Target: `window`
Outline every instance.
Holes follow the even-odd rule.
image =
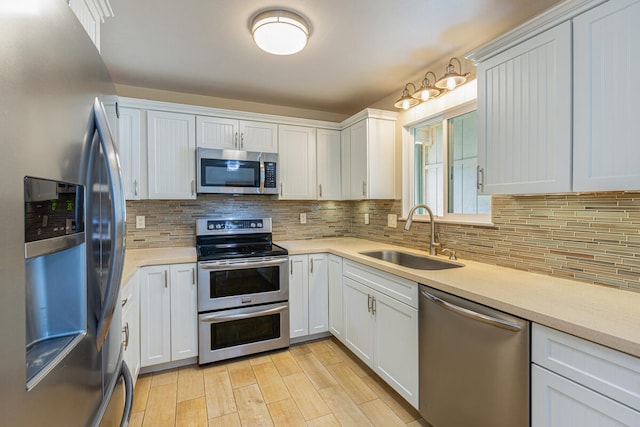
[[[474,107],[461,108],[418,123],[409,127],[411,150],[411,181],[412,189],[409,193],[413,199],[404,204],[406,215],[411,206],[418,203],[426,203],[442,221],[490,223],[491,197],[477,194],[477,158],[478,154],[477,137],[477,113]]]

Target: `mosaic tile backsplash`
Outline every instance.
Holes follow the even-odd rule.
[[[435,228],[445,246],[456,250],[461,260],[468,259],[523,270],[640,292],[640,193],[604,193],[533,196],[494,196],[492,202],[493,226],[448,224],[438,223]],[[427,250],[430,228],[428,223],[415,222],[410,232],[403,231],[404,221],[398,221],[398,228],[387,228],[387,213],[401,214],[401,201],[348,201],[330,202],[308,201],[279,201],[273,196],[251,196],[235,197],[213,195],[200,197],[195,201],[168,201],[152,200],[127,202],[127,248],[142,248],[176,246],[193,246],[195,242],[195,218],[218,216],[262,215],[274,218],[274,240],[286,240],[349,236]],[[141,230],[135,228],[135,215],[146,215],[146,228]],[[302,211],[307,214],[307,224],[299,224],[299,215]],[[370,213],[370,225],[363,224],[364,213]]]

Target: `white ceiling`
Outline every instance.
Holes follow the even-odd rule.
[[[101,37],[102,55],[116,83],[120,84],[346,114],[352,114],[395,92],[399,95],[406,81],[419,82],[423,74],[436,64],[441,64],[454,54],[461,56],[558,2],[553,0],[279,0],[110,0],[116,16],[104,22]],[[311,24],[311,36],[307,47],[300,53],[290,56],[273,56],[262,51],[253,43],[249,29],[250,20],[257,12],[271,7],[289,8],[305,16]],[[439,76],[445,69],[440,66],[434,70]],[[469,71],[470,64],[463,62],[464,71]]]

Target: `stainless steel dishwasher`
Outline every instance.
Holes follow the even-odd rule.
[[[525,427],[530,425],[529,404],[530,350],[530,322],[522,319],[425,286],[420,284],[419,323],[419,391],[420,413],[434,427]]]

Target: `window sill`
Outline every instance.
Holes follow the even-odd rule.
[[[486,219],[482,218],[473,218],[439,217],[435,217],[435,224],[449,224],[466,225],[475,226],[494,227],[495,225],[492,221],[490,215],[486,215]],[[414,215],[413,220],[415,222],[422,222],[429,223],[430,221],[428,215]],[[407,216],[402,216],[399,220],[403,221],[407,220]]]

